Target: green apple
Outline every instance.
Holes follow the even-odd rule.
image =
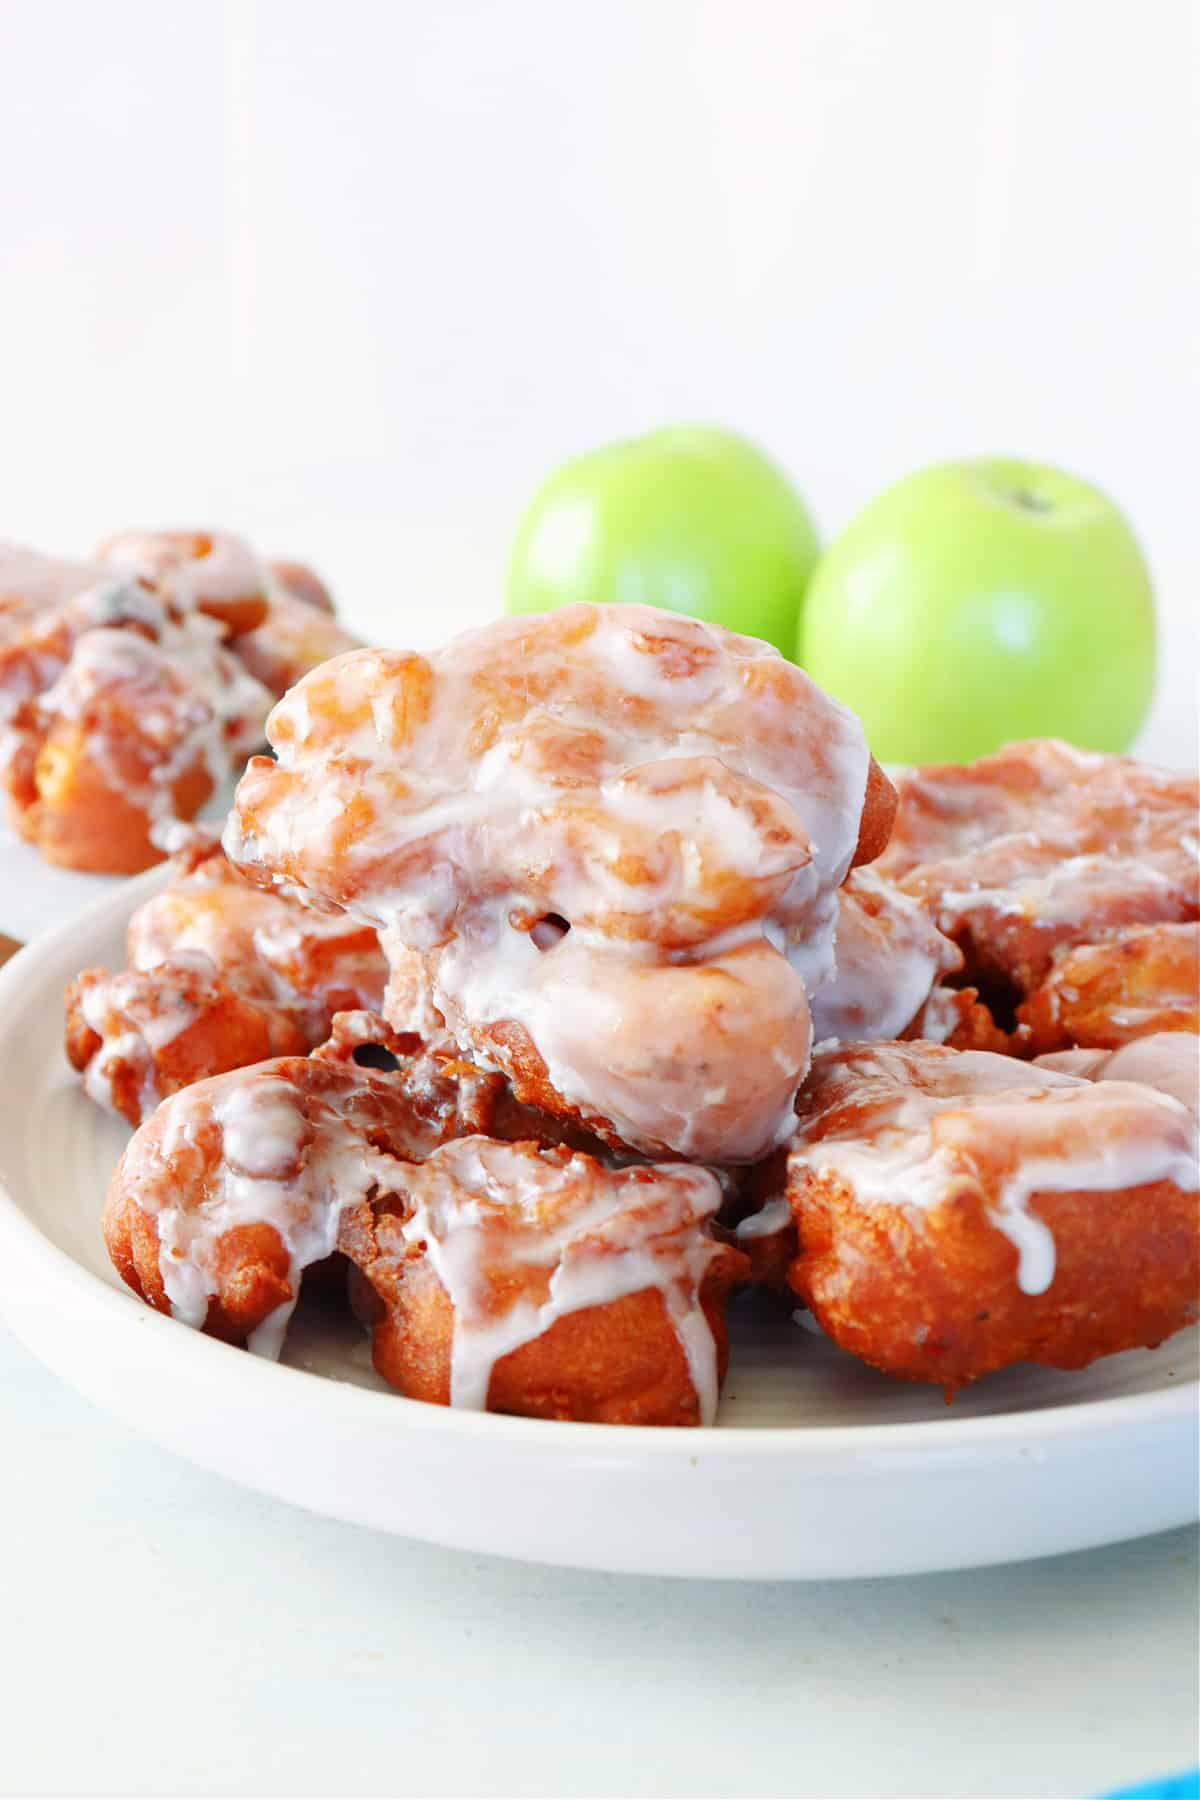
[[[972,759],[1014,739],[1053,734],[1085,748],[1120,752],[1130,746],[1149,708],[1154,683],[1155,631],[1151,581],[1138,543],[1118,508],[1096,488],[1053,467],[991,456],[927,468],[898,482],[871,501],[830,545],[813,577],[801,622],[798,659],[818,683],[860,714],[876,757],[901,763]]]
[[[799,607],[819,552],[814,526],[805,504],[778,468],[748,440],[717,427],[675,426],[592,450],[561,465],[536,492],[520,523],[507,572],[506,609],[512,613],[540,612],[573,602],[642,602],[686,613],[768,641],[790,658],[794,653]]]

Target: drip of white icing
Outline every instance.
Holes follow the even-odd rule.
[[[256,1354],[278,1357],[306,1269],[334,1251],[342,1212],[378,1191],[405,1196],[404,1214],[387,1216],[411,1252],[427,1255],[453,1307],[451,1404],[485,1408],[495,1362],[572,1313],[650,1289],[659,1291],[687,1362],[703,1422],[711,1424],[717,1405],[717,1352],[700,1299],[705,1274],[722,1249],[705,1228],[721,1203],[721,1186],[708,1170],[681,1165],[608,1171],[587,1156],[544,1153],[532,1146],[467,1135],[434,1148],[423,1163],[410,1163],[372,1146],[354,1115],[354,1087],[307,1100],[286,1077],[267,1065],[185,1090],[168,1101],[126,1152],[119,1180],[129,1198],[156,1220],[161,1280],[175,1319],[202,1328],[220,1286],[217,1265],[222,1239],[240,1227],[270,1225],[287,1251],[290,1295],[247,1340]],[[504,1270],[544,1275],[544,1299],[512,1301]],[[219,1156],[205,1136],[215,1124],[220,1134]],[[186,1182],[199,1151],[204,1173]]]
[[[962,1021],[962,991],[939,986],[933,989],[920,1013],[920,1037],[926,1041],[942,1045]]]
[[[975,764],[914,770],[898,778],[900,806],[893,838],[879,862],[880,870],[929,902],[942,929],[952,933],[973,920],[983,931],[1048,934],[1056,944],[1095,942],[1114,928],[1141,919],[1186,917],[1195,904],[1197,845],[1187,828],[1197,813],[1195,778],[1124,758],[1080,751],[1046,738],[1011,745]]]
[[[83,1075],[84,1090],[94,1103],[113,1113],[118,1112],[115,1097],[115,1083],[118,1072],[133,1068],[138,1071],[140,1110],[144,1114],[154,1094],[154,1068],[144,1039],[138,1031],[126,1031],[104,1039],[100,1049],[88,1062]]]
[[[792,1215],[787,1200],[781,1196],[766,1202],[758,1211],[740,1222],[734,1235],[740,1240],[750,1240],[774,1235],[783,1230],[791,1223]]]
[[[707,1170],[664,1164],[652,1170],[599,1171],[589,1157],[546,1157],[529,1145],[502,1144],[478,1137],[459,1139],[434,1151],[425,1163],[407,1174],[404,1187],[415,1209],[401,1229],[408,1245],[422,1245],[454,1309],[450,1404],[474,1410],[485,1409],[494,1365],[504,1356],[539,1337],[564,1316],[650,1289],[659,1290],[685,1356],[704,1425],[713,1423],[717,1402],[717,1350],[699,1299],[702,1281],[720,1247],[700,1229],[720,1206],[720,1186]],[[496,1271],[506,1263],[547,1273],[546,1298],[538,1303],[522,1298],[498,1310]]]
[[[670,1150],[701,1161],[754,1162],[786,1140],[792,1128],[794,1096],[808,1066],[811,1036],[804,983],[752,926],[705,957],[703,967],[620,951],[597,935],[574,929],[540,951],[529,933],[513,930],[502,907],[493,916],[487,933],[464,932],[437,959],[433,995],[453,1034],[470,1043],[478,1060],[496,1065],[487,1027],[506,1020],[522,1025],[544,1060],[553,1086],[569,1101],[613,1124],[624,1142],[651,1155]]]
[[[1073,1049],[1036,1058],[1037,1067],[1069,1073],[1091,1081],[1116,1080],[1141,1083],[1171,1096],[1194,1113],[1200,1112],[1200,1037],[1190,1032],[1172,1031],[1149,1034],[1113,1051],[1102,1049]]]
[[[1106,850],[1056,858],[1050,868],[1009,873],[1003,880],[989,881],[986,875],[962,888],[946,887],[940,893],[937,909],[940,927],[951,930],[960,917],[985,909],[996,916],[1027,920],[1044,928],[1078,918],[1081,894],[1113,879],[1114,852]],[[1143,861],[1136,870],[1139,890],[1166,890],[1172,883],[1167,873]],[[1035,841],[1030,844],[1030,854],[1045,853]]]
[[[631,1144],[748,1160],[780,1142],[809,1052],[805,995],[832,973],[836,896],[857,844],[869,759],[860,724],[764,644],[646,606],[565,609],[551,620],[508,619],[461,637],[429,660],[366,651],[335,660],[298,685],[276,708],[268,729],[278,760],[244,777],[225,841],[230,857],[283,881],[300,880],[411,951],[444,950],[435,1001],[483,1058],[505,1056],[489,1025],[522,1023],[568,1101],[616,1122]],[[687,1082],[680,1064],[682,1013],[689,1013],[691,1058],[716,1031],[703,1003],[704,978],[731,930],[754,935],[781,998],[763,1014],[757,1034],[736,1033],[738,1059],[757,1068]],[[740,1089],[752,1103],[731,1147],[699,1148],[691,1133],[699,1099]],[[543,953],[526,935],[547,914],[563,918],[571,932]],[[681,996],[685,954],[696,994],[657,1009],[649,965]],[[794,1022],[775,1027],[785,998],[793,1004]],[[348,838],[345,812],[353,804],[357,828]],[[635,1024],[642,1036],[635,1056],[627,1047]]]
[[[813,1029],[818,1038],[833,1038],[842,1042],[886,1040],[899,1037],[928,999],[937,977],[962,966],[962,953],[934,927],[923,907],[868,868],[854,870],[838,893],[835,975],[812,997]]]
[[[913,1046],[913,1057],[952,1056],[941,1068],[938,1092],[914,1083],[914,1066],[901,1047],[881,1046],[855,1058],[855,1072],[863,1078],[863,1116],[820,1136],[822,1114],[802,1121],[790,1154],[790,1164],[844,1180],[862,1205],[883,1204],[926,1210],[939,1206],[964,1186],[985,1182],[998,1196],[988,1215],[1018,1251],[1018,1286],[1028,1295],[1043,1293],[1054,1279],[1055,1247],[1051,1230],[1028,1206],[1033,1194],[1117,1191],[1166,1180],[1189,1192],[1198,1182],[1196,1124],[1176,1100],[1124,1081],[1095,1086],[1068,1074],[981,1052],[933,1052]],[[867,1084],[877,1075],[885,1085],[870,1093]]]
[[[88,731],[89,749],[111,785],[165,827],[173,820],[173,783],[198,762],[204,764],[215,791],[256,743],[272,696],[219,643],[219,626],[198,614],[181,627],[164,618],[154,641],[134,632],[103,627],[86,630],[76,641],[65,669],[37,703],[41,718],[87,719],[96,702],[116,693],[136,707],[138,737],[159,752],[144,781],[131,780],[128,758],[113,754],[121,749],[102,722]]]
[[[388,941],[385,950],[389,973],[382,1009],[392,1029],[401,1034],[414,1033],[429,1047],[454,1047],[447,1031],[445,1019],[435,1000],[431,975],[426,958],[395,941]]]
[[[234,534],[221,532],[175,533],[127,531],[109,540],[98,552],[98,560],[107,566],[123,569],[152,583],[185,611],[194,611],[201,603],[229,603],[264,593],[266,573],[247,543]]]
[[[393,1184],[403,1165],[372,1146],[333,1105],[321,1107],[319,1129],[308,1123],[302,1097],[286,1079],[270,1075],[266,1064],[247,1079],[225,1080],[209,1106],[202,1089],[184,1089],[159,1112],[161,1157],[168,1164],[194,1142],[197,1130],[211,1116],[221,1130],[223,1153],[198,1197],[182,1192],[176,1204],[159,1205],[157,1189],[147,1184],[130,1184],[138,1204],[156,1217],[160,1272],[174,1318],[200,1329],[220,1285],[215,1264],[220,1239],[236,1227],[265,1224],[274,1227],[288,1254],[291,1298],[274,1311],[247,1340],[252,1352],[277,1359],[298,1297],[304,1270],[333,1253],[341,1211],[364,1198],[375,1184]]]
[[[102,574],[100,579],[76,598],[74,605],[78,618],[89,628],[108,628],[135,622],[156,635],[164,628],[165,616],[161,599],[134,578]]]

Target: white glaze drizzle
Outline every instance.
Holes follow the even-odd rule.
[[[942,929],[951,934],[969,923],[984,936],[1012,930],[1018,942],[1032,930],[1056,944],[1094,942],[1125,925],[1148,919],[1186,917],[1196,903],[1198,846],[1189,829],[1198,809],[1195,777],[1121,757],[1082,751],[1055,739],[1013,744],[974,764],[911,770],[896,779],[901,801],[893,836],[877,867],[928,903]]]
[[[302,1094],[277,1064],[266,1064],[184,1090],[166,1102],[128,1147],[114,1185],[156,1222],[160,1274],[173,1317],[200,1329],[220,1288],[217,1266],[222,1240],[239,1227],[270,1225],[287,1251],[290,1295],[247,1339],[251,1351],[275,1359],[281,1350],[305,1269],[333,1253],[343,1212],[378,1191],[403,1196],[404,1211],[387,1219],[413,1254],[426,1254],[453,1307],[451,1405],[485,1408],[494,1363],[571,1313],[657,1288],[685,1356],[703,1424],[712,1422],[717,1405],[717,1351],[700,1300],[704,1276],[722,1248],[705,1230],[721,1203],[720,1184],[708,1170],[682,1165],[609,1171],[584,1154],[567,1156],[478,1136],[456,1137],[415,1164],[374,1147],[353,1117],[355,1080],[316,1096]],[[545,1273],[545,1299],[494,1309],[505,1268]],[[219,1152],[200,1144],[213,1125],[219,1130]]]
[[[170,973],[149,990],[137,971],[109,977],[84,988],[79,996],[79,1010],[84,1023],[102,1040],[83,1071],[83,1088],[94,1103],[117,1114],[116,1084],[132,1070],[137,1076],[141,1116],[146,1118],[161,1099],[157,1076],[156,1056],[197,1020],[196,996],[187,991],[186,975],[190,972],[203,990],[218,973],[211,959],[199,951],[180,951]]]
[[[220,1239],[239,1226],[267,1224],[275,1229],[288,1255],[291,1298],[269,1315],[247,1341],[252,1352],[274,1359],[280,1354],[305,1269],[333,1253],[341,1211],[366,1197],[375,1184],[392,1185],[403,1168],[394,1158],[374,1148],[348,1118],[336,1094],[314,1108],[315,1123],[306,1116],[303,1096],[269,1065],[185,1090],[166,1101],[156,1116],[159,1156],[168,1165],[195,1143],[197,1131],[213,1119],[221,1131],[222,1154],[198,1196],[179,1189],[174,1204],[161,1204],[161,1185],[136,1180],[138,1136],[126,1152],[130,1191],[139,1205],[156,1219],[160,1272],[173,1317],[194,1328],[202,1327],[219,1285],[215,1264]]]
[[[942,1045],[963,1020],[963,996],[961,991],[938,985],[931,992],[919,1015],[919,1035],[923,1040]]]
[[[90,1059],[83,1073],[84,1090],[93,1102],[109,1112],[118,1113],[115,1095],[115,1085],[119,1071],[137,1070],[140,1114],[144,1118],[157,1102],[158,1097],[153,1063],[144,1036],[135,1030],[105,1035],[100,1048]],[[94,1007],[89,1010],[85,1002],[84,1015],[88,1024],[98,1031],[103,1017]]]
[[[753,925],[736,941],[707,951],[700,974],[694,963],[662,962],[649,951],[624,953],[596,934],[575,929],[542,952],[527,933],[513,931],[500,908],[489,933],[463,932],[437,959],[432,993],[452,1032],[482,1060],[489,1060],[488,1026],[506,1019],[523,1025],[544,1060],[556,1090],[613,1124],[624,1143],[652,1155],[674,1152],[702,1161],[754,1162],[790,1136],[798,1076],[807,1066],[811,1036],[805,987],[797,974],[766,945]]]
[[[100,564],[126,570],[151,583],[187,613],[206,603],[230,603],[264,594],[266,583],[266,572],[246,541],[229,532],[160,532],[131,530],[118,534],[102,545],[96,554]]]
[[[1111,1051],[1104,1049],[1073,1049],[1038,1057],[1035,1066],[1075,1075],[1090,1081],[1119,1080],[1125,1082],[1139,1082],[1173,1097],[1195,1114],[1200,1108],[1200,1037],[1191,1032],[1173,1031],[1149,1034]]]
[[[699,1299],[703,1278],[719,1247],[701,1228],[720,1206],[720,1186],[707,1170],[664,1163],[652,1170],[603,1171],[585,1155],[562,1159],[531,1147],[470,1136],[439,1147],[403,1183],[414,1210],[400,1228],[406,1244],[422,1246],[454,1308],[450,1404],[477,1411],[486,1408],[493,1369],[500,1358],[543,1335],[556,1321],[572,1313],[651,1289],[659,1289],[686,1360],[704,1424],[712,1424],[717,1409],[717,1350]],[[545,1299],[536,1304],[523,1299],[495,1311],[496,1274],[506,1263],[547,1273]]]
[[[962,967],[962,953],[932,923],[922,905],[866,867],[854,870],[838,893],[835,976],[812,996],[813,1030],[818,1039],[835,1039],[842,1042],[884,1040],[899,1037],[926,1003],[939,976]]]
[[[735,1234],[739,1241],[756,1239],[771,1236],[786,1229],[792,1222],[791,1210],[786,1199],[782,1197],[775,1197],[764,1204],[758,1211],[741,1221],[736,1228]]]
[[[144,780],[133,781],[103,718],[88,731],[89,751],[109,782],[161,828],[174,822],[173,783],[198,762],[204,765],[215,792],[258,741],[271,696],[220,644],[218,625],[199,614],[180,627],[164,618],[153,641],[135,632],[99,627],[87,631],[75,642],[69,661],[55,683],[37,700],[37,711],[46,727],[56,718],[83,719],[110,693],[135,704],[139,738],[158,752]]]
[[[1196,1123],[1176,1100],[1128,1082],[1108,1082],[1094,1087],[1072,1075],[984,1052],[953,1052],[926,1045],[880,1045],[855,1054],[853,1067],[862,1087],[849,1084],[829,1102],[841,1112],[861,1093],[861,1113],[822,1135],[823,1110],[801,1121],[789,1158],[790,1166],[844,1179],[861,1205],[882,1204],[926,1210],[940,1205],[964,1185],[984,1184],[996,1197],[988,1216],[1018,1251],[1018,1287],[1030,1295],[1043,1293],[1054,1279],[1055,1247],[1052,1232],[1027,1204],[1034,1193],[1119,1191],[1166,1179],[1189,1192],[1198,1181]]]
[[[789,959],[810,990],[832,971],[836,893],[856,846],[869,760],[860,724],[767,646],[688,619],[642,607],[569,608],[549,619],[509,619],[464,636],[427,661],[368,651],[338,659],[301,683],[277,707],[268,728],[279,763],[245,777],[225,839],[231,857],[282,883],[299,881],[387,933],[389,941],[423,953],[450,945],[435,974],[434,1000],[491,1066],[506,1066],[504,1050],[484,1028],[511,1019],[526,1026],[566,1102],[627,1128],[629,1143],[698,1154],[680,1140],[679,1109],[668,1092],[656,1112],[653,1086],[678,1063],[678,1012],[659,1021],[639,1002],[641,1104],[632,1106],[627,1081],[613,1081],[595,1050],[585,1058],[563,1043],[567,1009],[606,1009],[596,980],[625,962],[627,1001],[639,967],[695,965],[698,980],[734,929],[752,932],[765,956],[787,943]],[[782,1140],[808,1056],[807,1017],[801,1029],[738,1039],[738,1057],[760,1063],[759,1096],[775,1094],[773,1116],[745,1122],[736,1154],[751,1160]],[[553,978],[541,968],[527,934],[547,914],[566,919],[572,932],[541,959],[559,962]],[[781,991],[799,992],[780,961],[774,968]],[[346,842],[347,805],[362,824]],[[570,997],[558,981],[579,974]]]
[[[965,887],[948,886],[942,889],[935,909],[941,929],[952,930],[964,916],[983,911],[1001,918],[1025,920],[1044,928],[1077,921],[1087,893],[1113,885],[1115,852],[1109,850],[1056,858],[1051,868],[1005,873],[1002,879],[990,880],[985,873]],[[1171,876],[1148,861],[1140,861],[1130,876],[1130,889],[1142,893],[1164,892],[1171,886]],[[1030,854],[1043,854],[1039,844]]]

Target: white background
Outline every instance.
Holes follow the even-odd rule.
[[[1148,749],[1189,760],[1197,562],[1197,17],[1186,0],[557,0],[105,0],[2,1],[2,533],[79,549],[123,522],[223,522],[321,563],[355,619],[379,635],[416,641],[495,608],[510,529],[523,500],[554,460],[588,444],[678,418],[716,418],[754,434],[791,470],[828,534],[880,485],[926,460],[993,449],[1054,460],[1105,485],[1129,512],[1158,574],[1167,675]]]
[[[1196,20],[1180,0],[227,0],[0,0],[0,534],[78,550],[122,523],[222,522],[321,565],[364,630],[421,643],[495,607],[514,515],[551,462],[590,443],[678,418],[716,418],[757,436],[791,470],[828,534],[892,476],[944,455],[1000,450],[1058,461],[1108,488],[1130,513],[1159,577],[1166,674],[1147,749],[1176,761],[1192,756],[1197,487]],[[303,1516],[199,1474],[109,1425],[0,1336],[5,1456],[0,1571],[0,1787],[4,1792],[598,1794],[1079,1795],[1195,1759],[1196,1567],[1186,1536],[1010,1571],[806,1590],[659,1584],[519,1569],[406,1545]]]

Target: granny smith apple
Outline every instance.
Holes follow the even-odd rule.
[[[790,657],[794,654],[799,607],[819,552],[814,526],[803,501],[780,470],[753,444],[730,431],[704,426],[676,426],[595,449],[561,465],[536,492],[520,523],[508,568],[506,607],[512,613],[540,612],[573,602],[642,602],[686,613],[769,641]]]
[[[1154,608],[1148,568],[1130,527],[1112,501],[1088,483],[1051,466],[990,456],[931,467],[899,481],[870,502],[827,549],[810,584],[800,628],[798,659],[818,683],[861,715],[875,756],[887,761],[967,760],[1017,738],[1053,734],[1085,748],[1120,752],[1131,744],[1151,703],[1155,662]]]

